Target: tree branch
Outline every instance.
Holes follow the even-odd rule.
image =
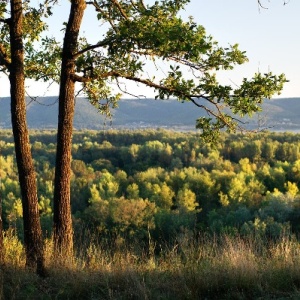
[[[263,8],[264,9],[268,9],[268,8],[262,5],[261,0],[257,0],[259,7]],[[287,5],[290,1],[291,0],[284,0],[283,3],[283,5]]]
[[[262,5],[261,0],[258,0],[258,3],[259,7],[263,8],[264,9],[268,9],[268,8]]]
[[[85,83],[92,81],[92,78],[88,77],[80,76],[76,74],[73,74],[72,73],[71,78],[74,82],[78,82]]]
[[[109,71],[111,72],[102,73],[100,77],[102,79],[104,79],[110,77],[118,77],[126,79],[132,81],[136,82],[141,83],[148,86],[149,87],[160,90],[163,90],[167,92],[172,93],[177,96],[181,96],[187,98],[204,98],[212,103],[213,103],[209,98],[204,96],[205,95],[197,95],[185,94],[185,93],[174,88],[169,87],[155,83],[148,79],[145,79],[126,74],[123,74],[119,72],[115,71]],[[80,76],[76,74],[72,74],[72,79],[75,81],[84,83],[92,81],[95,78]]]
[[[113,22],[111,17],[100,7],[96,1],[96,0],[92,1],[85,2],[87,3],[85,4],[89,4],[94,6],[97,13],[98,12],[99,12],[103,14],[103,16],[105,16],[107,20],[110,24],[114,31],[117,32],[116,28]]]
[[[139,1],[142,6],[144,9],[145,10],[147,10],[146,6],[143,1],[144,0],[141,0]]]
[[[207,66],[199,64],[200,63],[193,63],[190,61],[186,59],[170,55],[165,57],[168,61],[169,60],[176,62],[180,64],[188,67],[195,70],[204,72],[207,68]],[[149,50],[145,49],[147,50],[138,51],[140,50],[133,50],[130,52],[139,55],[150,56],[148,57],[160,56],[153,51]]]
[[[112,38],[108,39],[106,39],[94,45],[91,45],[79,51],[73,55],[74,60],[75,59],[79,57],[81,55],[88,51],[98,48],[103,47],[108,45],[115,40]]]
[[[120,4],[117,0],[111,0],[111,1],[118,9],[120,13],[123,17],[124,19],[129,20],[128,16],[127,15],[123,9],[122,8]]]
[[[119,90],[123,93],[136,98],[141,99],[141,97],[146,98],[146,96],[140,95],[136,95],[127,91],[126,87],[126,83],[125,86],[125,90],[122,88],[118,79],[117,77],[116,79],[116,83],[118,87]]]
[[[103,75],[106,76],[112,76],[124,78],[135,82],[142,83],[150,87],[161,90],[164,90],[178,96],[182,96],[190,101],[196,106],[203,109],[210,115],[218,119],[225,124],[228,128],[232,128],[233,130],[233,125],[229,122],[228,121],[225,116],[221,111],[219,104],[211,100],[210,97],[203,95],[196,95],[186,94],[174,88],[167,87],[159,84],[157,84],[147,79],[144,79],[128,75],[126,75],[113,71],[105,74]],[[203,99],[214,105],[215,109],[216,107],[217,112],[214,111],[202,104],[200,104],[194,99]],[[233,120],[234,120],[238,121],[242,123],[241,121],[233,117],[229,117]]]
[[[9,57],[3,45],[4,44],[0,44],[0,65],[4,66],[8,69],[10,68],[11,62]]]
[[[2,23],[9,24],[10,22],[10,18],[5,19],[1,18],[0,19],[1,24]]]

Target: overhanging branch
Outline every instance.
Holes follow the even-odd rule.
[[[219,119],[229,127],[231,127],[222,113],[219,108],[218,104],[213,101],[208,97],[206,97],[203,95],[197,95],[187,94],[175,88],[164,86],[153,82],[147,79],[143,79],[138,77],[127,75],[122,74],[118,72],[113,71],[108,73],[105,75],[111,76],[120,77],[136,82],[141,83],[158,90],[163,90],[168,92],[174,94],[174,96],[179,96],[185,98],[189,100],[198,107],[204,109],[208,114],[213,116],[218,119]],[[199,99],[201,98],[207,101],[215,106],[218,112],[219,113],[217,113],[210,109],[206,106],[198,103],[195,100],[195,98]]]
[[[116,39],[112,38],[109,38],[97,43],[98,44],[92,45],[91,45],[79,51],[73,55],[74,60],[75,59],[79,57],[81,55],[91,50],[98,49],[96,48],[104,47],[108,45],[114,41]]]
[[[100,78],[103,79],[110,77],[114,77],[117,81],[119,86],[118,78],[126,79],[137,83],[141,83],[149,87],[153,88],[157,90],[164,91],[171,95],[185,99],[192,102],[196,106],[206,111],[208,115],[212,116],[218,120],[223,124],[229,128],[234,129],[236,125],[239,128],[241,128],[237,124],[233,125],[230,120],[233,120],[237,123],[243,123],[242,121],[232,116],[228,116],[223,113],[219,103],[216,102],[208,96],[201,94],[189,94],[183,91],[179,90],[174,87],[166,86],[154,82],[148,79],[146,79],[127,74],[123,74],[117,71],[109,71],[111,72],[102,73]],[[72,80],[84,83],[90,82],[96,78],[85,77],[74,74],[72,76]],[[197,101],[197,99],[202,99],[213,105],[214,109],[209,108],[207,105],[202,104]]]

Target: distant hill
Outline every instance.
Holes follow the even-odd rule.
[[[74,126],[77,129],[90,129],[115,128],[134,128],[161,127],[182,130],[186,129],[191,130],[195,128],[195,122],[197,118],[206,114],[190,102],[182,103],[175,100],[134,99],[124,99],[119,102],[119,107],[113,111],[113,116],[112,120],[106,119],[84,98],[77,98],[76,103]],[[263,112],[247,120],[249,126],[253,128],[259,125],[275,130],[300,130],[300,98],[277,98],[279,99],[267,100],[263,106]],[[58,97],[43,97],[36,101],[28,100],[27,110],[28,122],[29,127],[33,129],[49,129],[56,128],[58,111]],[[0,98],[0,128],[11,128],[10,113],[10,98]]]

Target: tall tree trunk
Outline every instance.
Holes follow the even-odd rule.
[[[55,177],[54,200],[54,245],[56,254],[63,257],[72,256],[73,252],[73,233],[71,212],[70,193],[71,161],[72,134],[73,130],[73,123],[75,100],[75,82],[72,77],[75,71],[75,61],[73,55],[77,52],[78,44],[78,36],[86,4],[84,0],[73,0],[71,3],[70,14],[65,34],[62,57],[59,102],[59,111],[58,122],[57,143],[56,164]]]
[[[22,0],[11,0],[10,38],[11,52],[10,82],[11,86],[11,107],[12,125],[15,145],[15,149],[22,199],[24,231],[24,239],[26,254],[26,265],[31,268],[36,268],[39,274],[44,274],[44,267],[43,244],[38,205],[36,177],[30,146],[26,117],[26,112],[25,89],[24,83],[25,79],[24,72],[24,54],[22,36],[23,25],[22,20],[22,15],[23,9],[22,4]]]
[[[3,227],[2,210],[2,193],[0,193],[0,273],[1,271],[1,267],[4,263],[4,253],[5,249],[4,248],[3,231]],[[0,179],[0,188],[1,186],[1,177]],[[0,281],[0,290],[1,288],[1,279]],[[0,295],[1,296],[1,292]],[[0,298],[1,300],[1,297]]]
[[[5,262],[4,258],[5,252],[4,245],[3,228],[2,209],[2,194],[0,190],[0,300],[4,299],[3,290],[4,290],[3,279],[3,272],[2,268],[3,268]],[[0,188],[1,186],[1,176],[0,178]]]

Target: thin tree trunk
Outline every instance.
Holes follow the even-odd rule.
[[[44,272],[44,262],[42,234],[39,215],[36,178],[30,146],[26,117],[26,112],[25,89],[24,83],[25,79],[24,72],[24,56],[22,36],[23,23],[22,22],[22,0],[11,0],[10,38],[11,50],[10,82],[11,86],[11,107],[12,125],[15,145],[15,149],[22,199],[24,231],[24,239],[26,254],[26,265],[31,268],[36,268],[37,272],[42,275]]]
[[[72,134],[73,130],[73,123],[75,100],[75,83],[72,77],[75,71],[75,62],[73,56],[77,51],[78,45],[78,36],[86,4],[84,0],[73,0],[71,3],[70,14],[65,34],[62,57],[59,102],[58,130],[57,135],[57,146],[56,161],[55,178],[54,201],[54,245],[56,254],[65,257],[72,256],[73,252],[73,233],[71,212],[70,193],[71,161]]]

